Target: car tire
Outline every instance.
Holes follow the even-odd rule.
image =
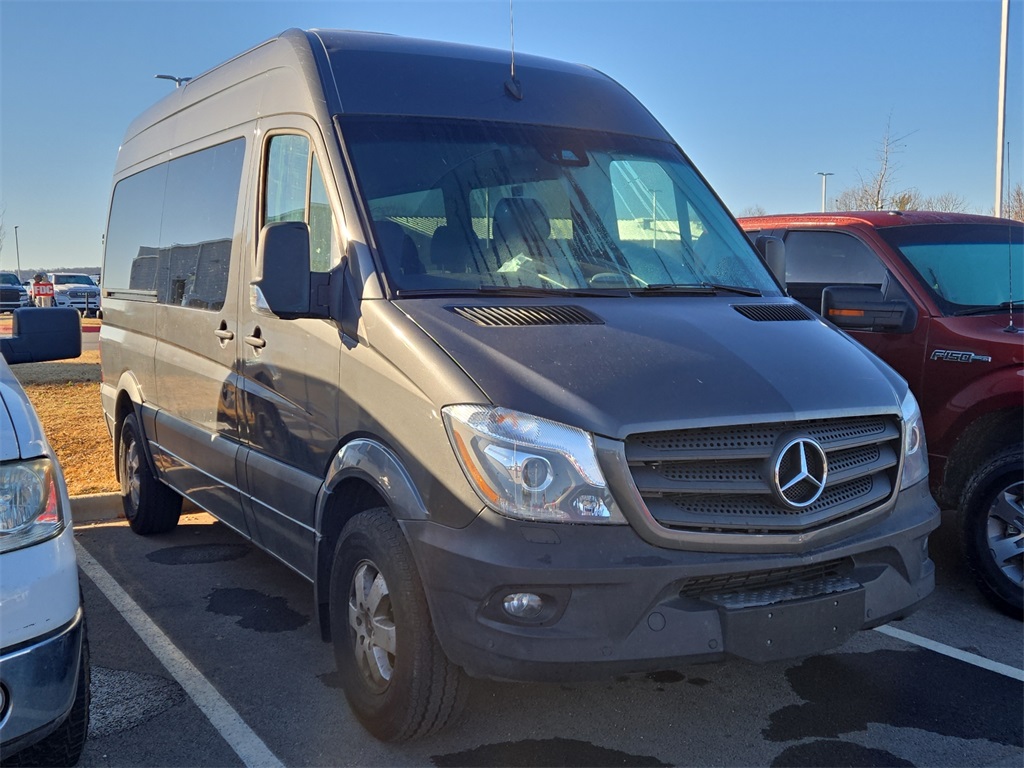
[[[1024,490],[1024,447],[1017,445],[1001,451],[981,466],[971,477],[965,487],[959,507],[961,537],[967,561],[983,593],[1002,611],[1019,619],[1024,619],[1024,514],[1021,497]]]
[[[90,657],[87,630],[83,621],[82,647],[74,701],[68,716],[58,728],[42,740],[11,757],[10,762],[4,757],[3,766],[74,766],[81,756],[88,734],[91,677],[90,670]]]
[[[330,582],[331,631],[336,659],[345,694],[354,715],[372,735],[383,741],[396,742],[436,733],[457,718],[465,703],[469,683],[462,669],[448,659],[436,638],[419,576],[404,535],[387,508],[375,508],[354,516],[344,527],[336,547]]]
[[[120,478],[122,502],[126,518],[131,528],[136,534],[145,535],[165,533],[175,528],[179,520],[182,504],[182,496],[153,476],[146,457],[141,430],[135,414],[128,414],[122,425],[118,450],[118,473]]]

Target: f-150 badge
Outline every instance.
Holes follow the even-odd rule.
[[[937,349],[932,352],[930,360],[940,360],[952,362],[968,363],[975,362],[991,362],[992,358],[989,356],[978,355],[969,351],[943,350]]]

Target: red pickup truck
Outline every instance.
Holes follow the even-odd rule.
[[[944,509],[956,508],[965,555],[983,591],[1004,611],[1021,618],[1024,593],[1024,455],[1024,222],[966,214],[874,211],[870,212],[780,215],[740,218],[741,225],[786,285],[789,293],[880,356],[906,378],[921,405],[928,442],[932,493]]]

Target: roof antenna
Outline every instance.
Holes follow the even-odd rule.
[[[518,100],[522,100],[523,96],[521,86],[515,76],[514,55],[514,28],[513,5],[513,0],[509,0],[510,12],[510,48],[511,52],[510,71],[510,77],[505,83],[505,90],[509,95]]]
[[[1014,324],[1013,311],[1014,313],[1013,286],[1013,276],[1012,265],[1013,261],[1012,252],[1012,229],[1008,224],[1007,228],[1008,234],[1008,263],[1009,299],[1008,303],[1009,309],[1009,325],[1002,330],[1007,333],[1021,333],[1021,329],[1018,329]]]

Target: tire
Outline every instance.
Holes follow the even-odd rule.
[[[408,545],[398,525],[386,508],[375,508],[357,515],[343,528],[335,551],[330,584],[331,630],[338,667],[347,700],[355,716],[371,734],[382,741],[397,742],[436,733],[457,718],[464,705],[469,683],[463,671],[446,657],[434,633],[421,583]]]
[[[1019,619],[1024,619],[1024,507],[1021,502],[1024,489],[1024,447],[1017,445],[999,452],[976,471],[965,486],[960,505],[961,536],[967,561],[983,593],[1002,611]]]
[[[83,623],[82,649],[74,699],[68,716],[58,728],[41,741],[12,756],[10,762],[4,760],[4,766],[73,766],[77,764],[83,750],[88,732],[90,697],[90,657],[87,631]]]
[[[141,535],[148,535],[165,533],[175,528],[179,520],[182,504],[181,496],[156,478],[152,473],[146,458],[141,429],[134,414],[128,414],[122,425],[118,453],[118,472],[120,479],[122,501],[126,519],[134,533]]]

